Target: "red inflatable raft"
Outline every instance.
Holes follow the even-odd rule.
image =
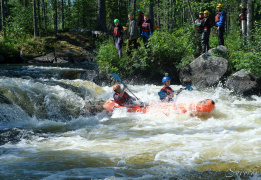
[[[171,113],[181,114],[184,113],[190,113],[194,115],[197,115],[207,113],[213,111],[215,107],[215,105],[214,101],[209,99],[206,99],[198,102],[184,103],[179,104],[169,103],[162,103],[150,105],[143,105],[137,104],[135,105],[121,106],[117,104],[112,100],[107,100],[105,104],[103,106],[107,111],[112,112],[117,108],[127,108],[127,112],[133,113],[137,112],[146,113],[152,112],[155,113],[165,113],[163,114],[168,115]]]

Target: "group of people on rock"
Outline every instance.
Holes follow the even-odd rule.
[[[210,11],[206,10],[203,12],[199,12],[199,18],[195,21],[195,25],[198,26],[198,32],[201,36],[201,49],[200,53],[202,54],[208,51],[209,49],[209,38],[211,30],[212,24],[212,20],[209,16],[209,12]],[[217,33],[218,37],[219,45],[224,45],[224,40],[225,24],[226,18],[227,16],[225,11],[222,11],[222,5],[218,3],[217,8],[218,12],[215,17],[215,21],[217,29]]]
[[[148,45],[147,46],[149,37],[153,34],[153,24],[148,15],[144,15],[144,14],[140,8],[138,11],[138,18],[137,22],[135,21],[134,16],[132,13],[128,14],[129,23],[128,34],[127,50],[126,51],[127,55],[130,55],[132,49],[137,49],[138,45],[137,40],[138,38],[142,38],[145,46],[147,49]],[[122,26],[120,24],[119,19],[115,19],[114,22],[115,25],[114,30],[114,40],[116,47],[118,51],[119,58],[123,57],[122,56],[122,52],[123,36],[124,30]]]

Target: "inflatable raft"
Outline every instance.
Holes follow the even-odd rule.
[[[107,100],[105,104],[103,106],[107,111],[112,112],[116,109],[119,108],[127,108],[127,112],[133,113],[137,112],[146,113],[152,112],[153,113],[165,113],[163,114],[168,115],[171,113],[181,114],[185,113],[189,113],[193,115],[198,115],[206,113],[208,113],[214,110],[215,106],[215,102],[210,99],[206,99],[198,102],[182,103],[180,104],[168,103],[163,103],[148,105],[134,104],[136,105],[121,106],[116,103],[112,100]]]

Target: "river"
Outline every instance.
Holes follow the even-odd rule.
[[[21,65],[16,67],[12,66],[1,66],[0,87],[0,179],[41,179],[45,180],[70,179],[249,179],[254,180],[261,179],[261,96],[242,97],[234,94],[229,90],[219,87],[200,90],[184,91],[177,97],[177,103],[209,99],[214,100],[216,104],[215,111],[202,116],[192,116],[188,114],[178,114],[172,113],[168,116],[160,113],[143,114],[139,113],[127,113],[125,109],[116,110],[110,115],[103,111],[92,115],[86,107],[86,102],[93,104],[105,101],[113,96],[112,86],[98,86],[89,80],[91,72],[80,68],[41,66],[31,66]],[[130,83],[128,88],[145,103],[159,103],[157,92],[160,90],[161,86],[151,84],[137,85]],[[177,85],[172,85],[173,90],[177,90],[183,86]]]

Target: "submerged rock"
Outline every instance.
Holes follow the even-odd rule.
[[[217,57],[212,55],[207,54],[203,54],[200,56],[185,67],[179,72],[179,76],[180,80],[183,85],[190,84],[196,87],[201,88],[214,86],[224,79],[226,72],[227,74],[228,68],[228,61],[225,59],[221,57]]]
[[[228,79],[226,82],[226,87],[233,90],[235,93],[245,95],[261,95],[261,77],[258,77],[247,73],[246,70],[241,70],[235,73],[230,77]]]

